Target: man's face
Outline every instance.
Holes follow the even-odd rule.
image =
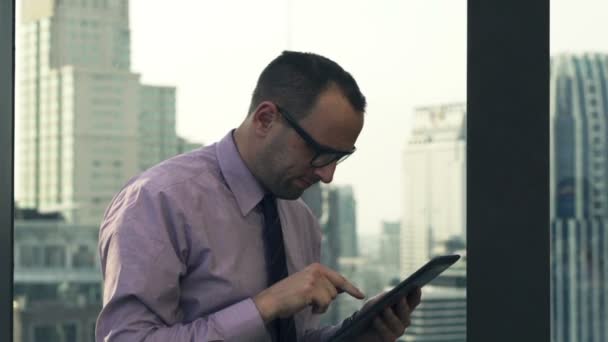
[[[287,122],[280,112],[278,116],[275,134],[269,137],[268,143],[259,155],[260,168],[264,170],[263,184],[279,198],[288,199],[296,199],[302,195],[303,191],[318,181],[328,183],[332,181],[336,165],[336,161],[322,167],[313,167],[310,162],[315,156],[315,149],[300,136]],[[320,96],[311,113],[296,123],[315,141],[330,148],[343,151],[351,151],[363,126],[363,114],[355,111],[347,100],[338,89],[331,88]]]

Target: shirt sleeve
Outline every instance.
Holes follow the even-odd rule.
[[[213,313],[190,322],[183,322],[183,313],[180,307],[180,278],[186,273],[186,266],[172,242],[171,217],[156,196],[151,196],[141,189],[136,191],[122,191],[107,211],[100,230],[99,250],[103,277],[103,307],[98,318],[96,329],[96,341],[113,342],[198,341],[266,341],[268,337],[264,323],[252,299],[245,298]]]

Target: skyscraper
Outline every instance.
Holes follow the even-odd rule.
[[[551,93],[550,111],[551,117],[551,225],[552,247],[551,269],[552,283],[552,338],[554,342],[608,341],[608,261],[608,190],[608,54],[588,54],[578,55],[562,54],[552,58],[550,87]]]
[[[34,208],[42,212],[60,212],[68,222],[80,224],[98,224],[110,200],[125,182],[140,170],[139,156],[143,157],[142,165],[147,165],[150,156],[143,152],[176,147],[175,129],[174,90],[162,90],[163,96],[152,96],[162,88],[140,87],[140,75],[130,72],[130,38],[128,0],[69,1],[65,0],[23,0],[21,24],[19,28],[22,69],[18,72],[21,91],[20,116],[21,125],[19,149],[16,154],[19,164],[19,187],[16,192],[17,204],[23,208]],[[149,122],[140,123],[140,116],[146,117],[152,106],[160,102],[167,105],[160,110],[166,120],[162,140],[157,134],[153,142],[142,130],[150,129]],[[144,102],[145,112],[141,112],[142,102],[153,97],[154,101]],[[157,158],[172,155],[168,152],[158,154]]]
[[[401,230],[401,276],[409,275],[428,260],[435,246],[443,243],[454,236],[464,237],[466,220],[466,108],[464,104],[449,104],[417,108],[414,114],[414,128],[404,153],[404,182],[405,194],[404,198],[405,208],[403,215]]]
[[[140,89],[139,134],[138,151],[139,169],[143,171],[154,165],[179,153],[178,148],[178,138],[176,132],[176,87],[171,87],[142,85]]]
[[[13,314],[14,318],[14,342],[37,341],[64,341],[83,342],[94,341],[95,322],[101,306],[101,275],[97,252],[98,225],[78,225],[66,223],[60,219],[28,211],[25,219],[15,219],[14,298]],[[22,214],[17,208],[17,214]]]
[[[466,289],[462,287],[442,286],[437,286],[429,285],[424,288],[423,293],[424,298],[420,305],[412,315],[410,327],[407,329],[405,335],[398,341],[415,342],[466,342]]]
[[[318,218],[323,234],[321,250],[321,263],[341,273],[354,282],[362,273],[358,247],[356,221],[356,203],[352,186],[333,186],[323,187],[317,183],[302,194],[302,199],[311,209],[314,215]],[[346,297],[340,296],[330,307],[321,319],[322,324],[336,324],[349,315],[358,308],[358,302],[353,302]]]
[[[338,243],[338,254],[340,258],[349,257],[356,257],[359,255],[358,250],[356,221],[356,203],[352,186],[336,186],[330,188],[328,197],[329,207],[329,215],[327,225],[327,231]]]
[[[61,211],[68,221],[81,223],[98,223],[109,200],[126,179],[137,171],[136,149],[138,133],[137,121],[139,102],[139,75],[130,72],[130,37],[127,1],[76,1],[24,0],[21,30],[22,51],[21,90],[21,149],[17,154],[20,158],[21,185],[17,200],[21,207],[38,209],[42,211]]]
[[[421,289],[423,300],[413,313],[411,319],[411,326],[407,329],[405,335],[398,341],[427,342],[466,342],[467,338],[466,329],[466,263],[467,259],[464,241],[461,237],[455,237],[442,244],[437,244],[431,257],[444,254],[458,254],[462,256],[458,262]]]
[[[608,218],[608,55],[596,54],[586,54],[581,56],[561,55],[552,58],[551,89],[551,109],[552,165],[551,170],[552,188],[552,197],[551,216],[557,218]]]
[[[382,268],[385,279],[391,280],[400,276],[400,244],[401,246],[400,237],[401,225],[399,221],[389,222],[384,221],[382,224],[382,230],[380,238],[380,259],[383,263],[377,266]]]
[[[324,205],[324,199],[323,190],[320,183],[315,183],[302,194],[301,198],[307,205],[311,210],[317,219],[321,220],[322,216],[324,213],[323,209]]]
[[[101,306],[101,276],[96,258],[98,227],[107,204],[126,180],[136,174],[142,166],[177,154],[177,138],[175,132],[175,88],[142,86],[139,75],[130,71],[130,38],[128,0],[22,0],[22,15],[17,49],[21,66],[17,73],[20,86],[18,115],[21,123],[17,156],[20,166],[17,175],[16,205],[24,209],[17,211],[15,227],[15,341],[92,341],[96,317]]]

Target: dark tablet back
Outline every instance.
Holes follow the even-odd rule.
[[[349,319],[343,322],[342,326],[329,341],[332,342],[350,341],[366,329],[374,318],[386,308],[395,305],[401,297],[405,296],[415,288],[424,286],[456,262],[461,257],[458,255],[445,255],[436,257],[431,260],[394,288],[383,296],[378,302],[362,311],[357,313]]]

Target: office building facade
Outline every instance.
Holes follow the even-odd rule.
[[[587,53],[579,55],[565,54],[554,56],[551,63],[550,103],[551,125],[551,229],[552,249],[551,268],[552,338],[553,342],[596,342],[608,340],[608,265],[608,224],[608,55]]]
[[[176,131],[176,87],[141,85],[140,90],[139,130],[138,152],[139,170],[143,171],[160,162],[178,154],[179,154],[179,140]]]
[[[413,129],[404,153],[404,207],[401,231],[400,264],[402,276],[410,274],[427,261],[435,247],[455,236],[465,237],[466,211],[466,110],[465,104],[448,104],[435,106],[422,107],[415,109]]]
[[[22,21],[19,27],[20,46],[19,95],[18,111],[20,124],[17,157],[19,168],[16,196],[18,206],[46,212],[60,212],[67,221],[77,224],[98,224],[111,199],[127,180],[141,170],[178,153],[178,139],[175,132],[175,88],[158,86],[141,86],[139,75],[130,71],[130,50],[129,5],[127,0],[73,1],[47,0],[22,0]]]

